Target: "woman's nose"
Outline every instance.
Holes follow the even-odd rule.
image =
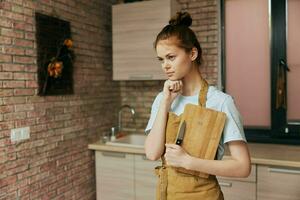
[[[163,68],[163,69],[167,70],[171,67],[169,63],[167,62],[163,62],[162,66]]]

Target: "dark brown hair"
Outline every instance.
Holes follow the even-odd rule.
[[[157,45],[160,40],[165,40],[173,37],[177,39],[178,43],[178,47],[182,48],[187,52],[189,53],[194,47],[197,48],[198,52],[198,56],[196,59],[196,63],[199,65],[203,64],[202,63],[202,50],[200,45],[195,34],[189,27],[192,23],[192,19],[189,13],[187,12],[177,12],[177,14],[169,20],[169,24],[164,27],[157,36],[155,41],[154,43],[154,47],[156,50]]]

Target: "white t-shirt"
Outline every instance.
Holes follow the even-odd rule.
[[[224,129],[222,135],[218,148],[217,155],[217,159],[221,160],[224,154],[224,144],[231,141],[236,141],[238,140],[247,142],[246,140],[242,123],[242,120],[238,110],[237,109],[231,96],[219,90],[213,86],[209,86],[207,95],[206,108],[215,109],[213,110],[224,112],[227,116]],[[179,94],[174,100],[171,105],[170,112],[173,112],[179,115],[183,113],[185,105],[189,103],[191,104],[198,105],[198,99],[199,93],[192,96],[183,96]],[[147,125],[145,129],[145,133],[148,134],[152,127],[157,114],[160,103],[163,94],[161,91],[156,97],[152,105],[150,118]]]

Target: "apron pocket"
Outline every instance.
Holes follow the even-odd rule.
[[[217,186],[217,182],[211,177],[207,178],[203,178],[184,173],[179,172],[174,169],[169,169],[168,172],[168,191],[173,191],[176,193],[191,193],[205,191],[209,190],[216,187]]]

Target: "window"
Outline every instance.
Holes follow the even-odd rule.
[[[281,0],[277,1],[271,0],[221,0],[222,51],[222,85],[226,92],[233,96],[240,111],[243,117],[248,140],[255,141],[286,143],[300,143],[300,108],[299,104],[300,100],[300,58],[297,54],[300,49],[300,28],[297,24],[297,20],[300,16],[300,0]]]

